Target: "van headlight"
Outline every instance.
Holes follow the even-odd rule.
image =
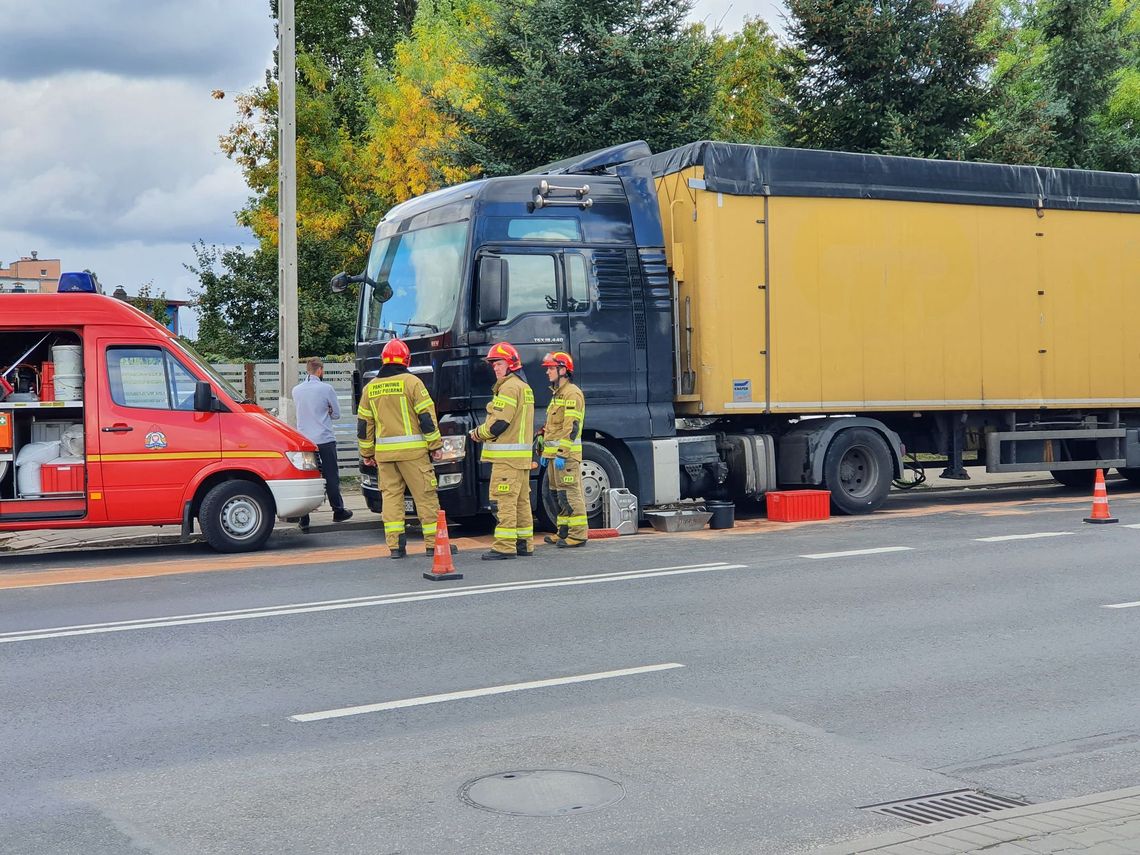
[[[318,470],[317,455],[315,452],[303,451],[292,451],[285,452],[285,456],[294,467],[299,470],[306,471]]]
[[[467,437],[466,435],[460,434],[461,435],[446,436],[442,437],[442,447],[435,453],[434,462],[447,462],[463,460],[465,456]]]

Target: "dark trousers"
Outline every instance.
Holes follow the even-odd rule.
[[[326,491],[330,504],[334,511],[344,510],[344,505],[340,490],[339,474],[337,458],[337,444],[335,440],[318,445],[318,457],[321,472],[325,480]]]

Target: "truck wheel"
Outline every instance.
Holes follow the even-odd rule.
[[[264,487],[256,483],[243,480],[231,480],[216,485],[207,493],[201,504],[198,516],[201,529],[208,544],[217,551],[226,553],[253,551],[263,547],[273,528],[273,506],[271,497]]]
[[[1074,470],[1062,470],[1050,471],[1051,476],[1062,485],[1068,488],[1078,489],[1091,489],[1095,480],[1095,469],[1078,469]]]
[[[1140,469],[1136,468],[1118,468],[1117,472],[1133,486],[1140,486]]]
[[[870,513],[880,507],[888,495],[893,477],[893,469],[889,447],[876,431],[865,428],[852,428],[838,432],[828,448],[824,461],[824,488],[831,490],[831,506],[836,513],[850,515]]]

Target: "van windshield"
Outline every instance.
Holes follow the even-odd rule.
[[[395,234],[376,242],[371,251],[367,267],[368,282],[363,286],[360,341],[365,341],[444,331],[453,324],[458,303],[469,224],[464,221],[428,227],[413,231]],[[391,299],[383,300],[391,288]]]

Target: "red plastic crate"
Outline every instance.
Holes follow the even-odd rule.
[[[53,463],[44,463],[41,468],[41,490],[42,494],[59,493],[82,493],[85,488],[85,466],[80,463],[59,464]]]
[[[767,515],[770,521],[793,522],[828,519],[830,515],[830,492],[826,490],[794,490],[790,491],[770,491],[766,493]]]

